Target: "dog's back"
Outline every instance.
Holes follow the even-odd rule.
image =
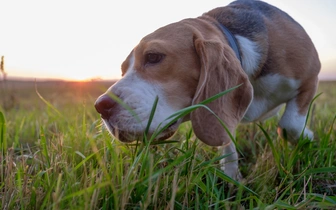
[[[258,49],[261,56],[258,67],[251,76],[255,79],[262,76],[272,73],[280,73],[271,71],[283,68],[281,72],[284,76],[303,79],[302,72],[306,75],[305,81],[317,76],[320,70],[320,62],[314,46],[310,38],[305,31],[303,27],[285,12],[271,5],[261,1],[251,0],[238,0],[225,7],[216,8],[203,15],[214,17],[219,22],[227,27],[234,35],[244,37],[258,44]]]

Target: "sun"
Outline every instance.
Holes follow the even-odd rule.
[[[89,72],[73,71],[71,72],[64,73],[64,78],[62,79],[69,81],[83,82],[87,81],[91,81],[97,78],[95,75]]]

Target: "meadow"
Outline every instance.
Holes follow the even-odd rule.
[[[276,130],[278,117],[259,123],[240,125],[236,133],[237,147],[240,158],[240,167],[244,180],[237,182],[226,176],[219,168],[219,161],[222,157],[216,149],[205,145],[198,140],[193,133],[190,123],[183,124],[177,133],[170,140],[158,143],[148,142],[136,144],[124,144],[110,136],[103,126],[99,115],[93,107],[94,101],[112,84],[108,82],[64,82],[60,81],[38,82],[29,82],[1,81],[0,89],[0,209],[336,209],[336,82],[320,82],[318,93],[323,93],[312,103],[307,124],[315,133],[315,138],[312,142],[302,138],[296,146],[278,137]]]

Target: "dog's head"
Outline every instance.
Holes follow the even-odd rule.
[[[157,105],[156,111],[149,129],[149,135],[159,126],[164,126],[170,121],[166,119],[182,108],[198,103],[220,92],[237,85],[242,84],[239,88],[209,104],[208,107],[212,110],[223,120],[230,132],[232,132],[243,116],[252,98],[252,88],[233,51],[227,44],[223,36],[216,26],[203,19],[198,18],[184,20],[161,28],[143,38],[122,64],[122,79],[109,88],[107,92],[98,98],[95,105],[109,131],[121,141],[130,142],[142,136],[145,129],[156,97],[159,99]],[[166,139],[172,136],[182,122],[190,119],[197,137],[207,144],[216,146],[227,143],[230,139],[225,129],[221,126],[216,117],[204,108],[199,108],[183,119],[179,119],[158,136],[158,140]]]

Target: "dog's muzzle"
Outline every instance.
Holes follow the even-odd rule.
[[[96,110],[101,116],[104,122],[106,127],[112,135],[116,137],[118,139],[123,142],[132,142],[142,137],[143,133],[143,131],[132,131],[127,129],[126,130],[124,126],[123,129],[120,129],[118,124],[111,122],[111,119],[116,117],[118,111],[117,107],[119,104],[106,94],[102,94],[96,101],[94,105]],[[161,141],[161,140],[165,140],[172,136],[181,122],[181,120],[179,120],[170,125],[168,128],[157,136],[156,140]]]

